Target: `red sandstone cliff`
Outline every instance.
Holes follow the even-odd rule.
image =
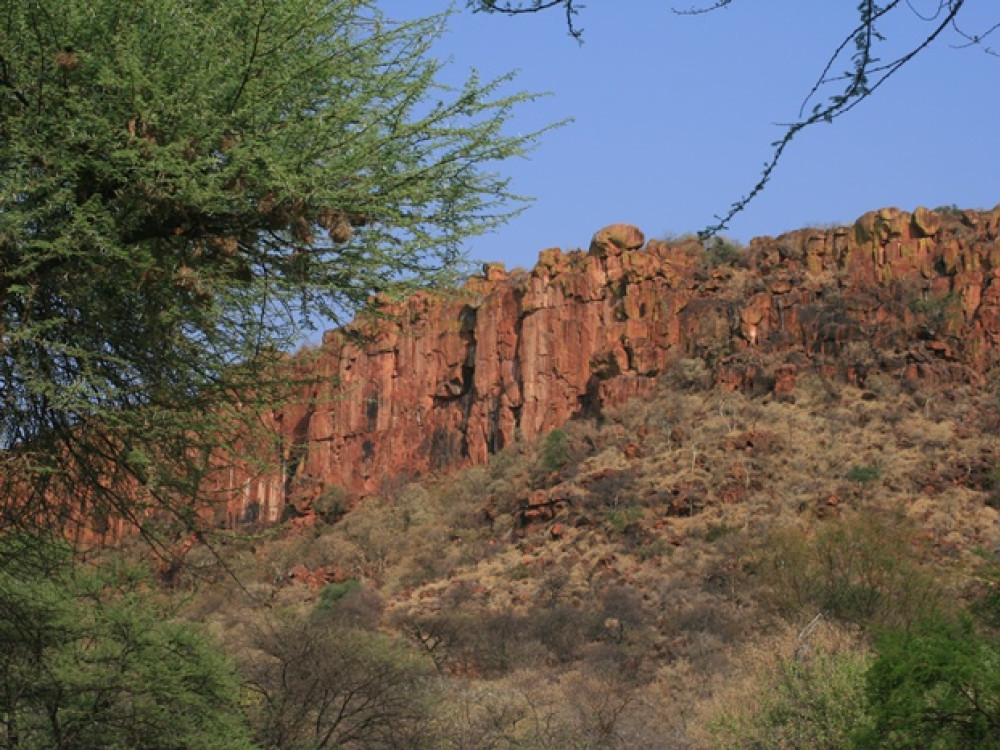
[[[882,210],[864,215],[851,227],[799,230],[774,238],[756,238],[739,258],[708,254],[697,240],[646,241],[636,228],[619,224],[597,232],[588,252],[544,250],[533,271],[508,271],[490,264],[453,296],[416,295],[404,303],[383,308],[384,320],[326,333],[321,349],[303,362],[319,378],[298,403],[275,415],[283,444],[281,465],[265,477],[229,472],[224,484],[233,497],[228,518],[276,520],[289,502],[304,513],[325,488],[340,487],[353,496],[376,492],[386,479],[487,460],[488,455],[520,437],[529,440],[556,427],[575,415],[648,393],[677,359],[703,358],[719,387],[751,389],[793,399],[796,376],[812,367],[862,383],[873,368],[907,378],[975,380],[1000,359],[1000,205],[991,212]]]

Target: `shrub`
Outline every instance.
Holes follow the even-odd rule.
[[[327,485],[319,496],[313,503],[313,509],[317,516],[323,521],[330,524],[334,523],[345,515],[349,508],[349,500],[346,492],[342,487],[334,485]]]
[[[721,266],[729,266],[746,265],[746,250],[736,241],[721,237],[715,237],[705,248],[703,257],[709,268],[713,268]]]
[[[868,626],[903,625],[919,620],[936,610],[940,597],[940,588],[920,564],[918,549],[913,546],[913,527],[903,518],[885,517],[869,513],[828,521],[810,538],[795,529],[778,530],[765,541],[760,573],[771,586],[779,611],[789,617],[804,608],[819,609],[835,619]]]
[[[610,526],[618,533],[624,533],[639,522],[644,517],[644,508],[632,505],[610,510],[607,516],[607,520]]]
[[[576,660],[580,655],[587,640],[586,635],[593,627],[594,616],[566,604],[558,604],[551,608],[533,613],[532,623],[535,635],[558,662],[567,663]]]
[[[331,583],[326,585],[319,593],[319,601],[316,608],[320,611],[328,611],[334,608],[340,600],[344,598],[349,592],[356,590],[360,587],[360,583],[355,579],[351,579],[338,583]]]
[[[898,629],[887,631],[876,642],[878,656],[866,675],[867,695],[871,708],[872,721],[857,732],[857,746],[863,748],[909,748],[924,747],[944,750],[954,748],[1000,748],[1000,646],[979,636],[968,619],[955,624],[929,619],[908,630]]]
[[[360,583],[355,578],[339,583],[330,583],[320,590],[318,601],[314,610],[314,616],[324,620],[329,624],[357,627],[367,630],[376,629],[384,607],[384,601],[378,591]]]
[[[809,748],[813,750],[840,750],[851,746],[852,734],[869,724],[865,695],[865,670],[868,664],[868,657],[850,652],[834,654],[820,654],[807,661],[785,659],[779,663],[774,683],[761,686],[759,704],[753,712],[728,710],[709,728],[722,748],[766,750],[783,750],[787,748]]]
[[[569,461],[568,440],[566,433],[560,429],[555,429],[546,436],[543,442],[539,456],[538,465],[541,470],[548,472],[555,472],[564,468]]]
[[[855,464],[850,467],[845,476],[845,478],[852,482],[863,485],[876,481],[881,478],[881,468],[875,464],[869,464],[865,465],[859,464]]]

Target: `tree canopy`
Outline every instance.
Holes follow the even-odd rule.
[[[239,403],[245,416],[275,399],[275,363],[316,319],[340,319],[363,307],[376,294],[442,284],[460,268],[462,240],[503,223],[521,204],[491,164],[526,152],[538,134],[508,135],[503,127],[513,107],[530,96],[505,92],[509,77],[484,82],[473,75],[457,89],[439,83],[441,64],[429,51],[444,22],[443,16],[393,24],[368,0],[33,0],[7,4],[0,23],[0,465],[6,523],[69,511],[51,498],[75,497],[89,508],[140,517],[134,492],[115,494],[120,488],[140,486],[158,503],[193,490],[223,432],[249,422],[224,406]],[[189,502],[170,507],[182,522]]]
[[[190,625],[170,622],[168,610],[155,606],[138,570],[76,567],[66,545],[31,541],[9,536],[0,538],[0,694],[0,747],[30,750],[97,748],[216,748],[220,750],[252,747],[239,704],[239,685],[234,668]]]

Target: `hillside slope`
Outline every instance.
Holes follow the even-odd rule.
[[[884,211],[865,215],[851,228],[804,230],[742,247],[685,240],[643,242],[637,229],[620,225],[599,232],[589,253],[545,251],[531,273],[489,267],[454,298],[423,296],[384,309],[386,316],[334,334],[295,364],[321,376],[300,403],[274,415],[284,437],[283,470],[236,477],[231,517],[242,533],[217,536],[213,549],[194,545],[170,581],[183,592],[183,614],[214,629],[262,700],[247,706],[254,732],[288,748],[322,730],[349,747],[641,748],[850,747],[884,712],[871,688],[872,665],[891,652],[879,635],[945,631],[944,670],[968,652],[985,665],[1000,651],[1000,348],[1000,212]],[[330,723],[330,702],[351,706],[361,690],[360,723]],[[909,708],[902,728],[918,727]]]

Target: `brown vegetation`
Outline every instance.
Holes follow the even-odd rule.
[[[871,377],[864,388],[817,374],[799,380],[795,402],[699,386],[696,362],[665,374],[657,396],[565,424],[559,436],[511,444],[485,466],[397,487],[305,531],[276,532],[220,550],[244,588],[219,571],[212,586],[200,586],[190,569],[190,615],[209,622],[247,665],[254,684],[267,684],[269,670],[322,640],[331,673],[351,676],[337,659],[374,658],[372,674],[403,674],[420,700],[399,704],[386,693],[386,710],[422,732],[397,741],[374,734],[341,741],[345,747],[672,748],[743,747],[754,736],[772,735],[771,748],[832,736],[856,718],[830,689],[859,691],[873,632],[884,625],[902,625],[961,604],[986,560],[1000,552],[996,505],[996,391],[960,384],[930,389],[888,376]],[[298,731],[280,711],[269,715],[263,707],[294,698],[261,689],[259,733]],[[806,724],[775,730],[783,700],[828,707]],[[264,627],[277,616],[284,624],[279,638]],[[288,576],[294,568],[323,572],[326,577]],[[211,576],[217,564],[206,558],[198,573]],[[546,513],[527,513],[544,501]]]

